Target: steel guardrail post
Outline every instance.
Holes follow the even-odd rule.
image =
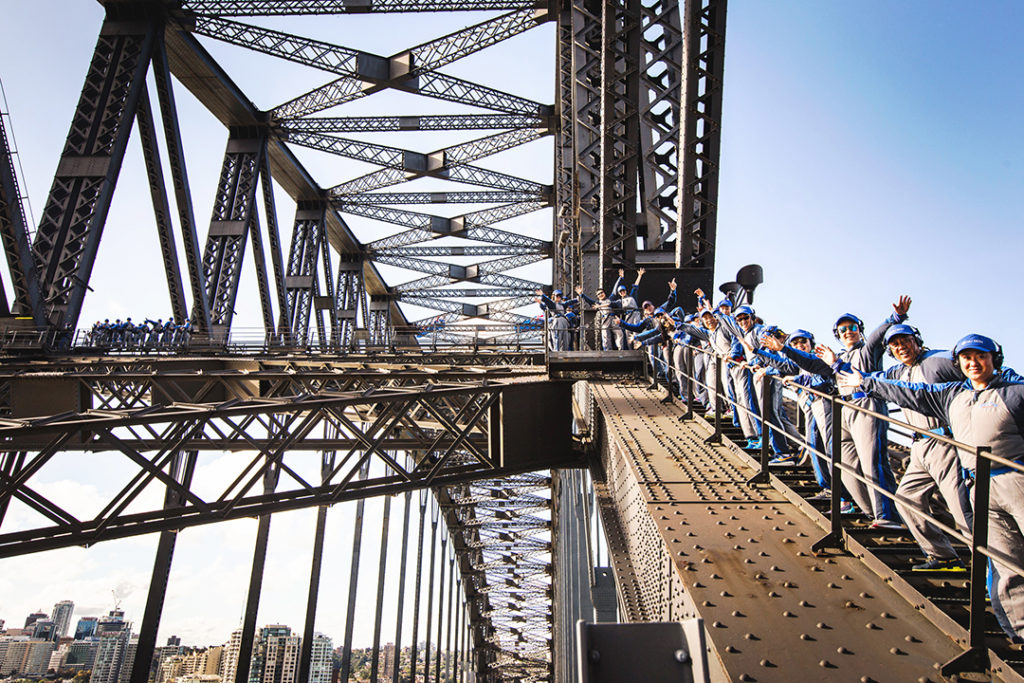
[[[722,428],[721,430],[722,416],[721,397],[723,393],[723,385],[722,374],[724,367],[723,358],[716,354],[715,359],[717,369],[716,374],[714,392],[713,398],[714,402],[714,431],[712,435],[705,439],[705,443],[721,443],[722,439]]]
[[[770,452],[770,424],[767,418],[769,412],[770,398],[770,377],[766,372],[761,379],[761,440],[759,457],[760,461],[760,470],[746,482],[750,484],[761,483],[766,484],[770,482],[769,468]]]
[[[988,546],[988,533],[991,468],[991,462],[986,456],[992,449],[987,446],[975,447],[975,469],[973,505],[974,511],[971,550],[969,620],[969,638],[967,650],[941,666],[941,674],[947,678],[965,672],[984,672],[990,668],[989,652],[985,646],[986,592],[989,561],[981,549]]]
[[[832,430],[830,447],[831,453],[831,468],[830,532],[821,539],[812,545],[812,551],[816,553],[824,549],[829,548],[841,551],[846,551],[845,533],[842,526],[841,500],[843,487],[840,465],[841,457],[841,438],[842,426],[841,417],[842,405],[834,396],[830,398]]]

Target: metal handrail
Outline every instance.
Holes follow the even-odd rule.
[[[840,508],[843,475],[849,475],[888,498],[919,515],[970,548],[969,644],[965,651],[942,666],[943,676],[968,671],[984,670],[990,662],[984,632],[986,574],[989,559],[997,561],[1019,575],[1024,575],[1024,568],[1013,559],[988,547],[989,482],[992,462],[1024,473],[1021,463],[992,454],[990,446],[973,446],[944,435],[919,429],[906,422],[857,405],[836,395],[799,385],[790,380],[765,374],[762,379],[761,415],[754,418],[761,423],[762,437],[758,471],[750,483],[767,483],[770,477],[768,429],[773,429],[829,463],[831,470],[830,509],[830,532],[811,546],[816,551],[830,548],[846,551],[846,536]],[[973,527],[969,536],[964,530],[950,527],[915,503],[886,490],[841,462],[841,423],[843,410],[851,410],[883,421],[909,434],[932,439],[975,456],[977,462],[973,490]],[[830,456],[799,440],[795,440],[783,428],[767,419],[771,384],[775,380],[791,391],[799,390],[830,403],[832,424]],[[687,366],[693,368],[694,353],[701,353],[717,362],[716,387],[712,388],[684,369],[676,367],[669,358],[651,357],[657,362],[664,363],[666,374],[669,370],[686,379],[687,411],[679,420],[690,419],[693,415],[693,384],[701,384],[707,389],[715,407],[714,433],[708,440],[721,439],[721,401],[752,414],[747,407],[729,399],[722,386],[722,374],[725,364],[734,362],[720,353],[686,344]]]

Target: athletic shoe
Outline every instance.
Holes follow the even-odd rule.
[[[843,501],[840,508],[840,513],[843,515],[850,515],[857,514],[857,511],[853,503],[849,501]]]
[[[744,448],[749,450],[760,449],[762,445],[762,442],[760,438],[753,438],[748,440],[748,441]]]
[[[963,571],[965,568],[958,558],[940,558],[929,555],[925,562],[913,566],[911,571]]]
[[[831,500],[831,491],[827,489],[823,489],[813,496],[810,497],[809,500]]]
[[[796,464],[799,456],[795,454],[790,453],[788,454],[780,454],[772,458],[769,464],[771,465],[792,466]]]
[[[890,530],[898,530],[904,528],[902,523],[893,520],[881,519],[876,519],[871,524],[871,528],[875,529]]]

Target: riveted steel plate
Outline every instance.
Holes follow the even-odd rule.
[[[613,563],[626,620],[665,621],[701,616],[706,626],[712,679],[752,681],[821,679],[859,681],[941,680],[936,666],[958,655],[960,648],[860,560],[849,555],[815,556],[810,547],[825,532],[775,489],[745,484],[753,472],[729,445],[706,445],[707,430],[695,422],[679,423],[679,409],[658,403],[657,395],[642,388],[594,384],[594,395],[604,423],[602,458],[606,478],[596,496],[608,531]]]

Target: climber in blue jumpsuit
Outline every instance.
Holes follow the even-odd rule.
[[[868,486],[863,479],[893,494],[896,487],[888,456],[887,423],[860,411],[844,410],[842,414],[842,430],[840,440],[842,463],[855,474],[843,477],[843,483],[858,507],[873,519],[872,528],[902,528],[893,500]],[[814,357],[787,347],[783,349],[784,354],[802,368],[826,378],[833,378],[837,372],[847,372],[854,369],[862,373],[872,373],[882,370],[884,336],[890,326],[904,322],[911,303],[910,297],[902,296],[893,304],[894,312],[882,324],[865,336],[863,323],[857,316],[847,313],[840,316],[833,327],[834,336],[846,347],[838,354],[826,346],[818,345]],[[886,404],[858,390],[843,397],[861,408],[883,415],[887,414]]]
[[[991,338],[972,333],[959,340],[952,351],[957,365],[967,380],[939,384],[911,383],[851,371],[839,374],[839,386],[846,391],[863,391],[882,400],[887,400],[926,416],[942,420],[948,425],[955,440],[970,447],[989,446],[991,454],[1024,467],[1024,379],[1011,370],[1003,368],[1002,347]],[[1024,578],[999,559],[1004,558],[1020,566],[1024,560],[1024,472],[1014,467],[992,461],[988,518],[988,546],[995,556],[990,563],[993,607],[1004,630],[1015,639],[1024,638]],[[972,449],[960,449],[959,454],[961,463],[972,476],[976,471],[976,455]]]

